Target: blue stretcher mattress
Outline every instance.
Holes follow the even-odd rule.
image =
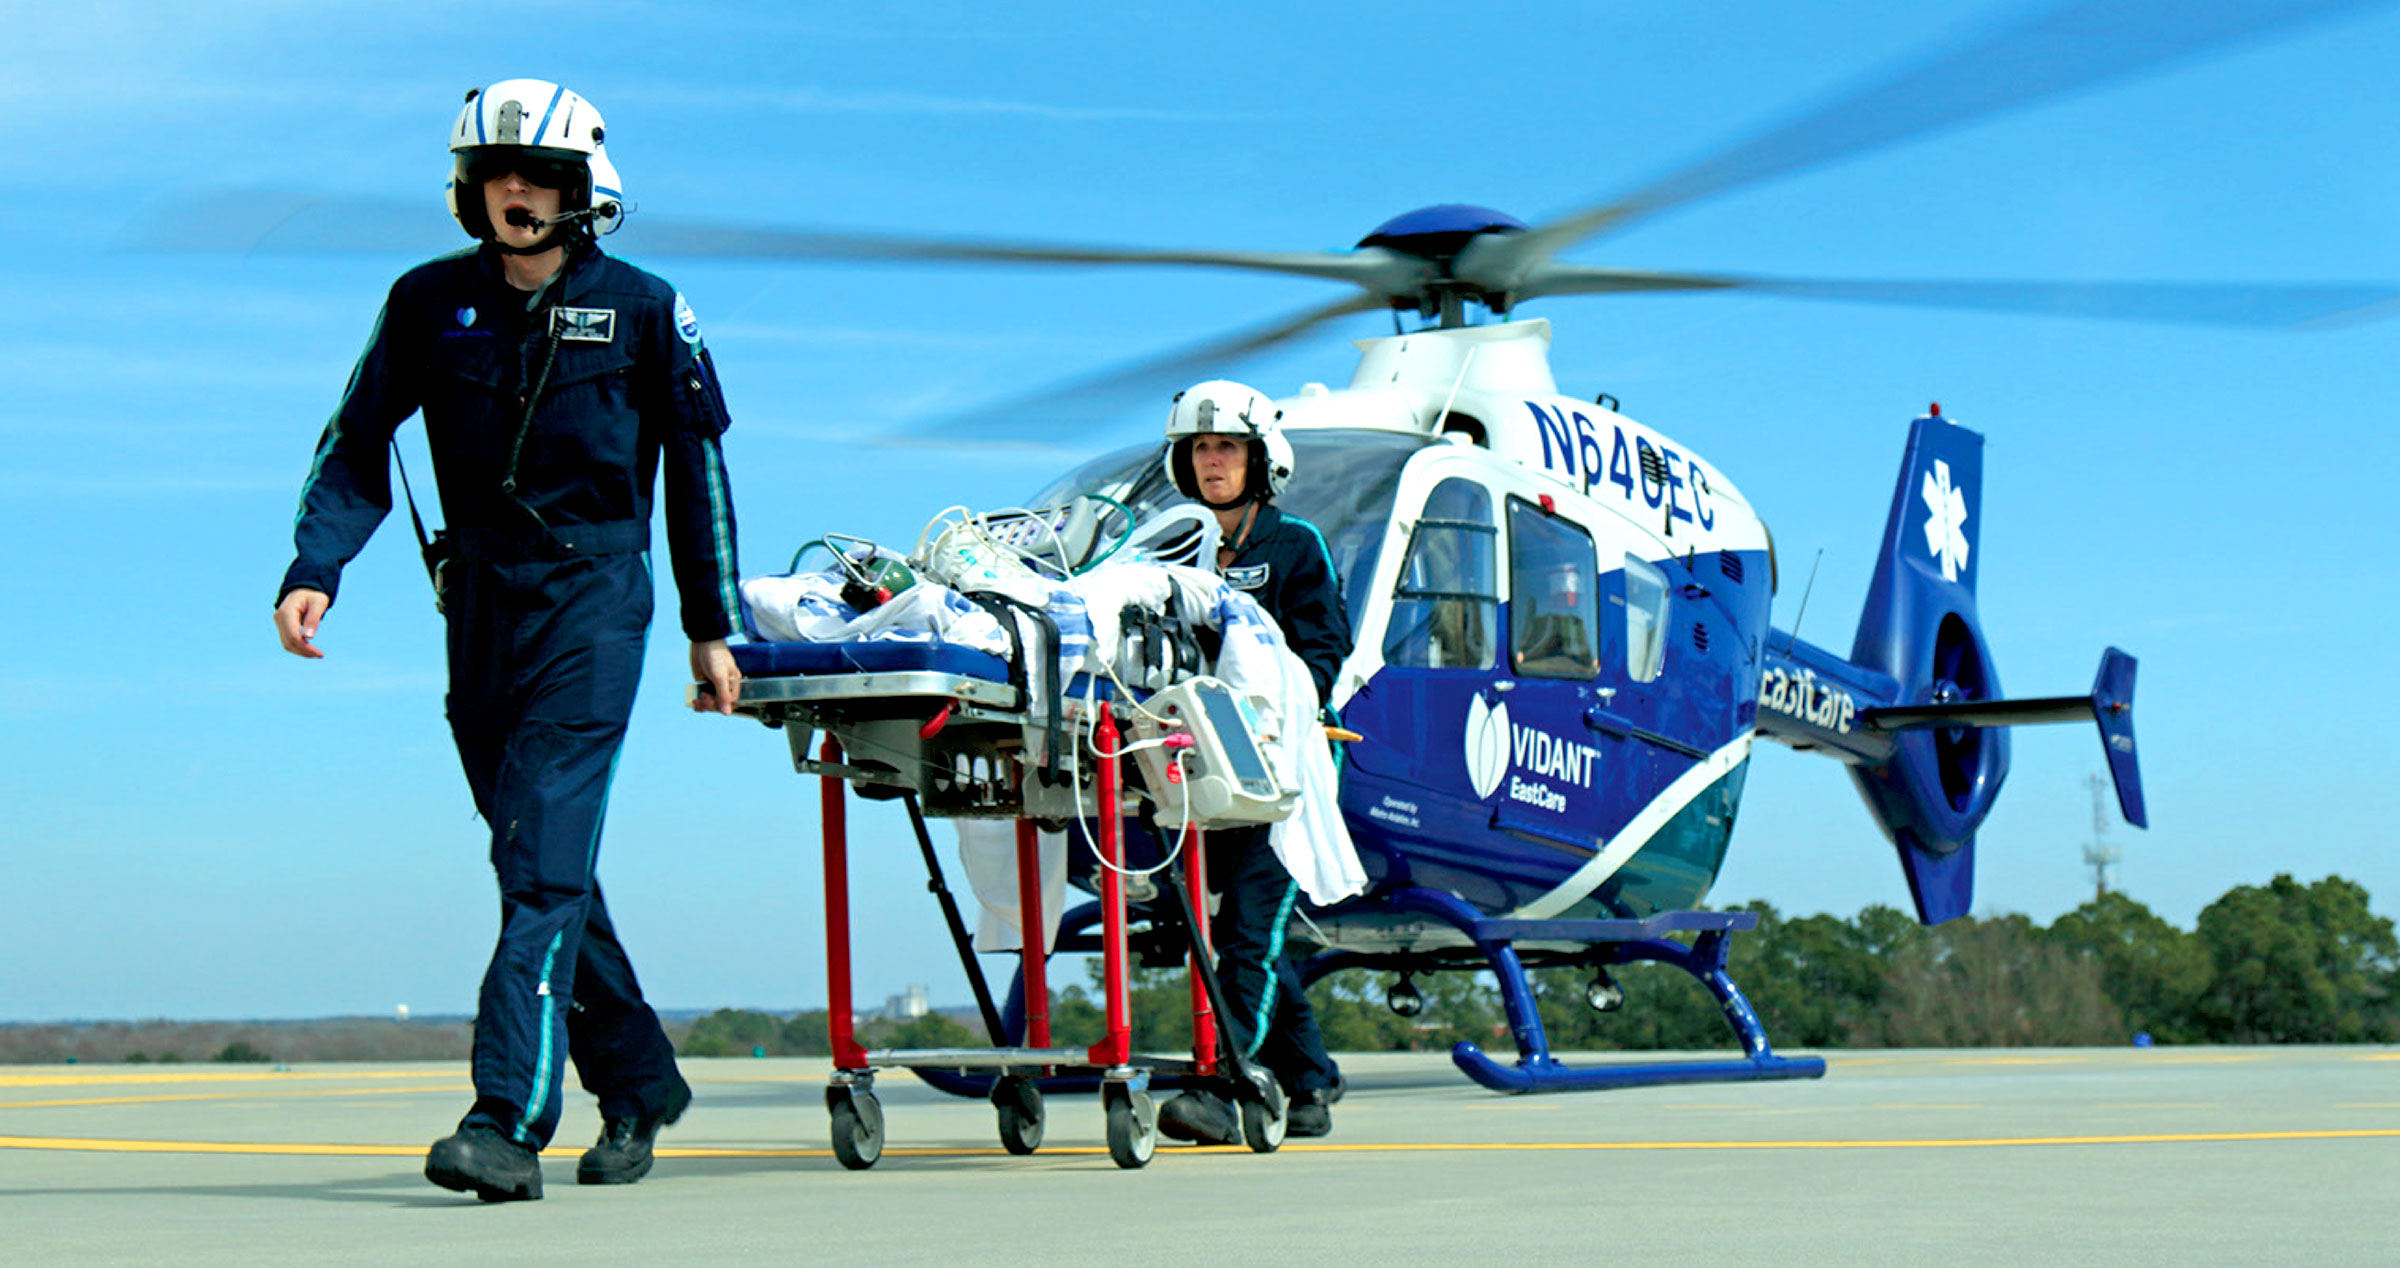
[[[731,645],[738,669],[747,678],[767,678],[903,672],[931,672],[971,678],[1002,685],[1009,684],[1009,664],[1000,657],[958,644],[873,640],[831,643],[801,642],[756,642]],[[1117,694],[1114,683],[1078,672],[1070,681],[1066,695],[1073,698],[1091,697],[1112,702]]]
[[[955,643],[876,640],[833,643],[795,642],[759,642],[736,644],[730,648],[744,677],[770,677],[897,672],[937,672],[1004,684],[1009,681],[1009,664],[1000,657]]]

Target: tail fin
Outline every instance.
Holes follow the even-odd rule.
[[[1935,413],[1914,421],[1850,660],[1889,675],[1898,686],[1897,704],[1945,704],[1997,699],[2001,688],[1979,623],[1974,584],[1982,562],[1979,538],[1983,440],[1980,434],[1945,420]],[[1969,726],[1901,731],[1889,761],[1851,769],[1862,794],[1897,847],[1921,919],[1930,925],[1967,913],[1973,902],[1973,837],[2007,776],[2008,732]]]
[[[1938,417],[1938,411],[1913,423],[1873,579],[1849,661],[1781,632],[1768,643],[1756,717],[1757,734],[1840,758],[1897,850],[1921,921],[1932,925],[1968,913],[1973,901],[1974,838],[2009,771],[2009,727],[2096,719],[2126,819],[2147,826],[2132,723],[2135,660],[2110,647],[2089,695],[2013,700],[2003,698],[1977,613],[1975,579],[1980,567],[1981,436]]]

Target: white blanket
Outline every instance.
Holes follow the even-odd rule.
[[[1277,744],[1269,755],[1283,781],[1301,791],[1292,816],[1272,826],[1271,846],[1312,903],[1323,906],[1364,891],[1366,878],[1339,810],[1338,776],[1317,720],[1320,703],[1306,666],[1287,648],[1281,630],[1252,598],[1205,569],[1129,561],[1107,564],[1065,582],[1039,582],[1013,598],[1042,605],[1062,634],[1058,673],[1106,676],[1119,644],[1118,614],[1129,604],[1160,612],[1173,592],[1181,609],[1223,633],[1216,675],[1243,693],[1256,693],[1275,703]],[[776,641],[935,640],[965,644],[1003,657],[1010,651],[1008,635],[984,609],[955,592],[926,580],[862,615],[841,602],[838,574],[806,573],[745,580],[741,594],[753,636]],[[960,819],[960,854],[982,909],[977,949],[1004,950],[1020,947],[1013,826]],[[1054,939],[1063,893],[1064,842],[1045,833],[1043,863],[1048,938]]]

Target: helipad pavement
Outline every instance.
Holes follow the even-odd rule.
[[[1053,1098],[1046,1147],[1030,1159],[1001,1152],[988,1105],[943,1096],[901,1074],[881,1079],[889,1144],[874,1170],[844,1172],[827,1150],[821,1060],[687,1061],[699,1098],[650,1180],[629,1189],[577,1188],[573,1158],[598,1126],[589,1098],[575,1096],[539,1203],[489,1206],[429,1187],[418,1174],[423,1151],[469,1100],[459,1065],[259,1067],[0,1067],[0,1264],[676,1264],[680,1263],[1397,1265],[1747,1262],[1774,1264],[2400,1264],[2400,1048],[1836,1052],[1825,1080],[1506,1098],[1472,1087],[1438,1054],[1353,1056],[1334,1135],[1272,1154],[1165,1147],[1144,1171],[1120,1171],[1108,1158],[1096,1099]]]

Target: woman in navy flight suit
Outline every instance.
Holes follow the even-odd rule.
[[[1330,553],[1315,527],[1274,507],[1272,499],[1288,482],[1294,463],[1289,443],[1275,427],[1278,411],[1264,395],[1237,383],[1210,380],[1179,394],[1169,420],[1167,469],[1179,492],[1208,506],[1220,525],[1219,572],[1229,584],[1250,594],[1280,626],[1288,646],[1308,668],[1320,703],[1327,701],[1339,667],[1352,648],[1352,633]],[[1329,1106],[1341,1083],[1281,936],[1298,896],[1298,886],[1271,847],[1268,827],[1208,832],[1208,874],[1222,899],[1212,930],[1218,972],[1249,1052],[1272,1072],[1289,1095],[1287,1134],[1320,1137],[1330,1132]],[[1161,1106],[1158,1129],[1171,1138],[1202,1143],[1233,1143],[1240,1135],[1231,1105],[1214,1089],[1192,1088]]]
[[[553,83],[512,79],[471,94],[452,131],[451,212],[480,246],[418,267],[399,279],[314,457],[295,526],[296,554],[279,591],[275,622],[285,650],[308,658],[345,566],[391,508],[390,441],[398,424],[421,410],[448,530],[435,584],[447,620],[448,716],[476,807],[488,825],[502,900],[501,935],[481,988],[473,1045],[474,1103],[455,1133],[431,1147],[425,1173],[434,1183],[492,1201],[541,1197],[538,1155],[557,1127],[566,1059],[599,1101],[604,1131],[577,1167],[580,1183],[631,1183],[650,1170],[655,1135],[687,1107],[691,1095],[613,929],[593,871],[606,801],[639,677],[652,609],[648,520],[663,464],[668,539],[693,674],[708,692],[703,705],[730,713],[741,683],[725,640],[737,625],[734,521],[718,439],[728,423],[714,371],[689,307],[666,282],[602,253],[593,239],[621,221],[624,198],[595,108]]]

